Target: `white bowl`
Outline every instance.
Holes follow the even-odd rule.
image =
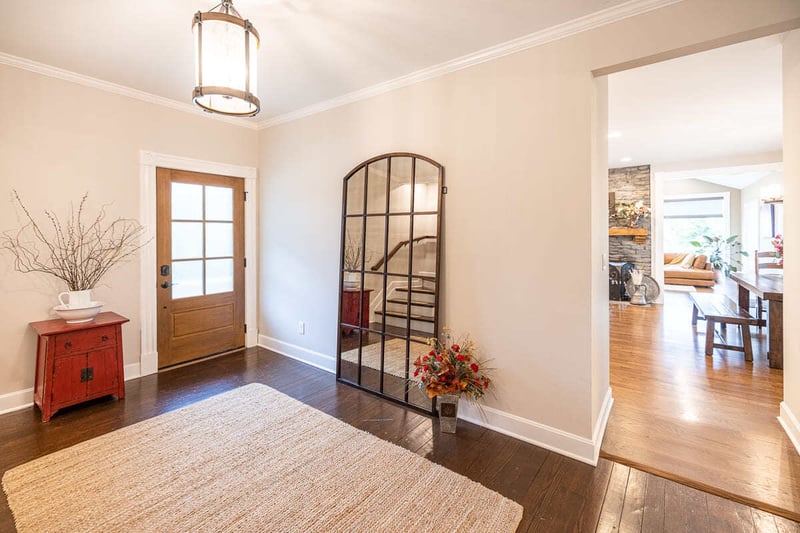
[[[82,323],[92,321],[96,315],[100,312],[105,303],[101,302],[92,301],[88,307],[76,308],[70,308],[69,305],[59,305],[53,308],[53,310],[57,315],[68,323]]]

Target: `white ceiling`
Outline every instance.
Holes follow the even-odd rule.
[[[781,42],[779,36],[764,38],[623,72],[609,76],[609,167],[619,167],[647,164],[656,165],[679,162],[730,158],[747,154],[782,151],[782,135]]]
[[[625,3],[621,0],[467,0],[338,0],[233,0],[236,8],[258,28],[262,41],[259,57],[259,94],[263,109],[257,120],[275,117],[472,53],[532,33]],[[0,26],[0,51],[178,101],[190,102],[194,80],[191,17],[198,10],[207,11],[217,3],[213,0],[26,0],[4,3]]]
[[[657,175],[667,180],[676,180],[695,179],[727,187],[743,189],[770,175],[783,176],[783,163],[778,163],[746,165],[728,167],[708,168],[697,170],[662,172],[658,172]]]

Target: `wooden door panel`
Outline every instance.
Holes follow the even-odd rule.
[[[87,368],[91,369],[91,379],[86,383],[87,389],[87,395],[90,397],[105,394],[111,394],[116,393],[119,384],[118,379],[118,375],[117,346],[88,352],[87,357]]]
[[[86,353],[81,353],[73,355],[62,356],[55,358],[54,365],[54,371],[52,391],[52,405],[57,405],[74,402],[85,397],[87,390],[86,382],[81,379],[82,373],[86,367]]]
[[[245,343],[244,302],[244,185],[243,179],[158,168],[157,173],[158,219],[157,235],[158,275],[158,347],[160,368],[243,347]],[[195,236],[189,246],[185,234],[173,245],[173,232],[189,227]],[[198,227],[202,230],[201,246],[197,245]],[[182,197],[172,198],[173,191]]]

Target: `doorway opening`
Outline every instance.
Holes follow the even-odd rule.
[[[780,36],[772,36],[608,75],[610,377],[615,400],[600,455],[798,520],[800,505],[795,496],[800,485],[800,458],[776,417],[783,397],[782,346],[782,277],[780,244],[783,193],[782,144],[782,65]],[[756,260],[769,266],[756,275]]]

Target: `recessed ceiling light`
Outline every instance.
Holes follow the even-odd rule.
[[[622,132],[614,130],[615,131],[609,131],[608,134],[608,139],[611,139],[618,138],[622,137]]]
[[[627,156],[620,159],[620,162],[624,163],[631,162],[632,160],[632,158]]]

